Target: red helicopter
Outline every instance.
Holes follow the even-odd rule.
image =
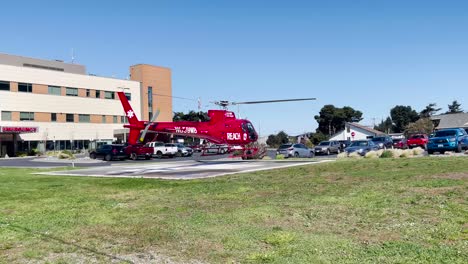
[[[159,113],[159,109],[154,115],[151,121],[140,121],[136,116],[124,92],[118,92],[118,95],[128,119],[129,123],[123,126],[130,129],[128,143],[133,145],[139,143],[143,143],[148,130],[168,134],[193,137],[207,140],[215,144],[226,144],[229,146],[241,146],[243,150],[244,155],[249,156],[255,155],[258,149],[246,146],[257,141],[258,135],[250,121],[245,119],[237,119],[234,112],[226,110],[228,105],[270,103],[279,102],[296,101],[315,100],[315,98],[287,99],[279,100],[240,102],[233,102],[223,101],[215,102],[215,104],[222,106],[224,110],[209,110],[208,113],[210,120],[205,122],[184,121],[172,122],[154,122]]]

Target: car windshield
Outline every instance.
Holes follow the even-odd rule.
[[[435,133],[435,137],[443,137],[456,136],[456,131],[454,130],[447,130],[443,131],[438,131]]]
[[[322,142],[321,143],[320,141],[319,146],[326,146],[330,145],[330,142],[326,141]]]
[[[410,137],[412,138],[411,139],[425,138],[424,137],[423,135],[414,135]]]
[[[376,142],[380,141],[384,141],[385,138],[383,137],[375,137],[377,138],[372,138],[372,141]]]
[[[280,146],[279,149],[284,149],[289,148],[293,145],[291,144],[284,144]]]
[[[366,141],[357,141],[353,142],[350,146],[351,147],[355,147],[368,146],[368,142]]]

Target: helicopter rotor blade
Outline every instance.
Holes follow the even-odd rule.
[[[301,101],[316,100],[316,98],[299,98],[295,99],[286,99],[274,100],[256,101],[237,102],[233,102],[231,103],[232,105],[243,104],[254,104],[271,103],[285,102],[296,101]]]
[[[159,115],[160,111],[161,110],[157,109],[156,112],[148,123],[145,128],[141,134],[139,138],[139,140],[141,143],[143,142],[148,130],[150,125],[154,123],[154,122]]]

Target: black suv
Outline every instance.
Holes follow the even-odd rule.
[[[387,136],[379,136],[371,139],[374,143],[376,145],[380,148],[378,149],[384,149],[393,148],[393,141],[391,137]]]
[[[116,144],[108,144],[102,146],[95,150],[91,152],[90,152],[89,156],[91,159],[102,158],[107,161],[112,161],[110,160],[117,159],[121,160],[126,159],[128,155],[124,152],[124,145]]]

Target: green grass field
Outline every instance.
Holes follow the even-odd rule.
[[[39,170],[23,169],[0,169],[0,263],[86,263],[91,262],[106,263],[155,262],[172,261],[180,263],[446,263],[468,263],[468,157],[350,160],[269,171],[234,175],[212,179],[185,181],[64,177],[30,175]]]

